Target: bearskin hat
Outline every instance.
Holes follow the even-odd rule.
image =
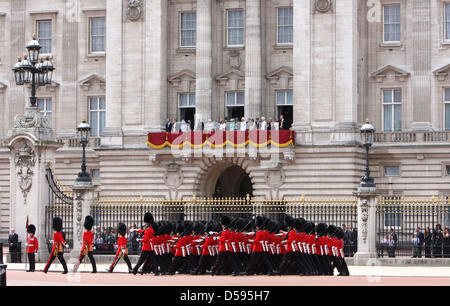
[[[126,234],[127,228],[125,224],[123,223],[119,223],[118,226],[117,231],[118,229],[118,233],[122,236],[125,236]]]
[[[327,229],[327,233],[326,231],[327,234],[332,235],[334,234],[336,230],[336,226],[332,225],[329,225]]]
[[[301,220],[297,218],[295,219],[294,220],[292,226],[294,228],[298,231],[300,231],[302,228],[303,224]]]
[[[314,226],[312,222],[305,222],[302,226],[300,230],[301,232],[310,234],[312,230],[313,231],[314,230]]]
[[[262,227],[265,220],[264,219],[262,216],[257,216],[255,220],[255,226],[258,227]]]
[[[344,237],[344,232],[342,228],[337,228],[335,233],[335,237],[339,239],[343,239]]]
[[[196,234],[200,234],[202,232],[203,228],[203,224],[200,222],[195,222],[193,226],[193,229]]]
[[[327,227],[328,227],[326,223],[319,223],[316,227],[316,231],[319,236],[323,236],[326,232],[327,231]]]
[[[151,227],[152,227],[154,231],[154,235],[160,235],[159,231],[160,229],[160,225],[157,223],[153,223]]]
[[[61,232],[63,224],[63,222],[61,218],[57,217],[56,216],[53,220],[53,226],[52,226],[55,231],[60,232]]]
[[[207,232],[214,231],[214,226],[213,221],[208,222],[205,226],[205,231]]]
[[[288,215],[285,215],[283,221],[284,225],[288,227],[292,227],[293,226],[294,218]]]
[[[230,224],[232,220],[229,218],[231,217],[229,217],[225,215],[226,216],[222,216],[221,219],[221,225],[228,227]]]
[[[84,228],[89,231],[91,231],[94,223],[94,219],[90,216],[86,216],[85,219],[84,224]]]
[[[148,212],[147,211],[144,215],[144,223],[151,224],[155,223],[154,222],[154,219],[152,213]]]
[[[175,232],[178,234],[179,234],[183,233],[184,229],[185,229],[182,223],[178,223],[176,226],[176,228]]]
[[[32,224],[30,224],[29,226],[28,224],[27,233],[32,233],[34,235],[36,231],[36,227]]]

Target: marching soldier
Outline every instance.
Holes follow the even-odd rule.
[[[62,274],[67,274],[68,272],[67,266],[63,255],[64,253],[64,246],[68,247],[68,246],[61,232],[63,221],[57,217],[53,219],[53,225],[54,233],[52,242],[53,246],[50,255],[50,257],[43,271],[45,273],[47,273],[54,259],[57,257],[62,265],[64,270]]]
[[[125,237],[127,229],[125,224],[121,223],[119,223],[118,228],[118,233],[119,237],[117,241],[117,249],[116,256],[112,264],[108,270],[107,268],[107,272],[112,273],[117,264],[122,257],[126,263],[127,264],[129,273],[133,273],[131,263],[128,257],[127,238]]]
[[[154,251],[152,241],[154,234],[154,230],[152,226],[154,222],[153,216],[150,212],[146,212],[144,216],[145,230],[138,230],[137,233],[142,234],[143,232],[143,237],[141,241],[142,243],[142,249],[141,254],[137,263],[133,269],[133,274],[136,275],[138,271],[140,266],[143,265],[142,274],[146,273],[150,264],[152,266],[155,276],[159,275],[158,269],[158,265],[155,259],[154,255]]]
[[[31,224],[30,224],[27,229],[28,236],[27,241],[27,253],[29,264],[30,265],[28,270],[26,271],[29,272],[35,272],[35,253],[37,253],[38,249],[38,241],[37,237],[34,236],[36,231],[35,225]]]
[[[77,272],[79,266],[86,255],[89,257],[92,267],[92,272],[90,273],[95,273],[97,272],[96,268],[96,264],[95,260],[93,256],[94,245],[93,241],[94,239],[94,235],[91,230],[92,230],[93,225],[94,221],[92,217],[90,216],[86,216],[85,218],[84,227],[86,231],[84,232],[83,236],[83,240],[81,252],[80,256],[77,263],[76,264],[73,269],[74,272]]]

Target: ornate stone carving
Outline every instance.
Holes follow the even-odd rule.
[[[74,206],[74,213],[76,222],[77,240],[80,245],[82,241],[83,232],[82,219],[82,212],[83,198],[84,192],[79,191],[75,193]]]
[[[332,7],[332,0],[315,0],[315,9],[320,13],[327,13]]]
[[[32,177],[34,173],[32,167],[34,167],[36,161],[34,149],[26,143],[19,147],[19,148],[15,154],[15,160],[14,160],[17,172],[19,187],[22,192],[24,199],[24,203],[26,204],[27,195],[32,185]]]
[[[168,164],[166,173],[164,177],[165,184],[171,189],[177,189],[182,184],[183,180],[183,174],[180,165],[176,163],[172,162],[173,163]]]
[[[15,118],[15,128],[27,128],[25,129],[34,128],[43,128],[47,129],[51,128],[50,125],[49,121],[47,117],[40,114],[39,109],[36,111],[34,110],[30,111],[26,110],[28,111],[24,114],[22,115],[17,115]]]
[[[362,199],[361,202],[361,219],[362,223],[361,226],[360,224],[362,237],[364,242],[366,242],[368,233],[368,223],[367,223],[369,216],[369,207],[368,200],[366,199]]]
[[[128,1],[127,12],[127,16],[130,21],[137,21],[141,18],[142,14],[142,10],[143,0],[130,0]]]
[[[285,176],[284,172],[282,168],[275,168],[273,169],[269,169],[266,171],[265,178],[267,185],[273,189],[277,189],[278,188],[283,184],[285,180]]]

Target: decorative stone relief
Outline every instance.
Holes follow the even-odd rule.
[[[28,110],[25,114],[21,115],[17,115],[15,118],[15,123],[14,127],[17,128],[27,128],[25,129],[34,128],[43,128],[47,129],[51,128],[48,118],[49,117],[43,116],[39,113],[41,112],[28,112]]]
[[[368,223],[367,223],[369,215],[369,207],[368,200],[366,199],[362,199],[361,202],[361,218],[362,224],[358,226],[362,227],[361,228],[361,232],[362,236],[364,242],[366,242],[368,233]]]
[[[238,50],[231,50],[229,54],[229,63],[232,68],[235,69],[239,70],[242,64],[242,60],[240,56],[240,54]]]
[[[285,180],[285,176],[284,172],[282,168],[275,168],[273,169],[269,169],[266,171],[265,178],[267,185],[273,189],[277,189],[278,188],[283,184]]]
[[[332,7],[332,0],[315,0],[315,10],[320,13],[327,13]]]
[[[183,173],[179,164],[172,162],[172,163],[168,164],[165,176],[164,175],[164,180],[167,187],[173,190],[173,189],[177,189],[182,184],[183,180]]]
[[[75,204],[74,209],[75,209],[74,213],[76,222],[77,240],[80,245],[82,241],[83,232],[82,219],[82,213],[83,197],[84,193],[82,192],[77,192],[75,193],[74,206]]]
[[[141,18],[142,14],[142,10],[143,0],[130,0],[128,1],[127,12],[127,16],[130,21],[137,21]]]
[[[34,149],[25,142],[17,151],[15,155],[15,160],[14,160],[17,172],[19,187],[23,195],[24,200],[24,204],[26,204],[27,195],[32,185],[32,178],[34,173],[32,169],[34,166],[36,161]]]

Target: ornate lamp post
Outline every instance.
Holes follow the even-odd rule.
[[[366,164],[365,175],[361,180],[360,186],[363,187],[376,187],[374,180],[370,175],[369,164],[369,148],[372,146],[373,142],[374,134],[375,130],[373,126],[370,124],[368,119],[366,119],[366,123],[362,126],[360,132],[363,144],[364,147],[365,145],[366,151]]]
[[[82,123],[77,127],[77,131],[80,143],[82,144],[83,151],[82,158],[81,173],[80,171],[76,180],[77,183],[87,184],[91,184],[91,179],[89,173],[86,172],[86,159],[85,148],[89,141],[89,136],[91,128],[88,123],[87,123],[85,118],[83,118]]]
[[[26,47],[28,51],[28,55],[24,55],[24,58],[19,57],[18,61],[12,70],[13,70],[15,77],[16,85],[23,85],[31,83],[31,92],[30,101],[31,107],[36,107],[36,86],[44,86],[51,83],[54,68],[48,57],[45,62],[39,59],[39,54],[41,47],[39,43],[36,39],[36,35],[34,33],[32,39]]]

